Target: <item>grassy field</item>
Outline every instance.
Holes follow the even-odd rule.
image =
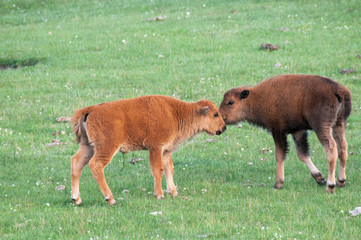
[[[0,239],[223,239],[356,239],[360,237],[360,216],[353,217],[347,212],[361,205],[361,58],[356,57],[361,51],[361,1],[219,1],[148,1],[144,0],[78,1],[24,1],[0,0],[0,71]],[[83,205],[79,207],[72,204],[70,197],[71,182],[70,159],[78,148],[68,123],[57,123],[55,118],[71,116],[75,109],[102,102],[151,94],[164,94],[188,101],[195,101],[206,98],[219,105],[225,92],[230,88],[241,85],[253,85],[265,78],[286,73],[318,74],[329,77],[347,86],[353,93],[353,111],[349,119],[347,134],[350,155],[348,162],[346,187],[329,194],[313,180],[306,166],[297,159],[294,146],[289,137],[290,151],[285,166],[285,183],[282,190],[273,190],[276,168],[273,139],[262,129],[243,123],[241,128],[232,125],[222,136],[212,137],[202,134],[189,141],[174,154],[175,173],[174,177],[180,196],[174,199],[169,196],[160,201],[153,198],[153,178],[150,170],[147,151],[125,154],[125,169],[122,154],[117,154],[105,171],[108,183],[118,204],[109,208],[87,166],[83,170],[80,189]],[[312,132],[310,136],[312,158],[316,166],[327,176],[327,160],[322,147]],[[280,45],[278,52],[259,50],[262,42]],[[136,156],[145,160],[133,165],[127,163]],[[55,139],[64,144],[52,147],[46,146]],[[355,73],[341,74],[340,69],[354,69]],[[147,21],[157,16],[162,16],[164,21]],[[55,190],[60,185],[66,186],[64,190]],[[207,142],[208,138],[215,138],[217,142]]]

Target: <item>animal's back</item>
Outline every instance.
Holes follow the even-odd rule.
[[[335,121],[339,117],[346,119],[350,115],[351,107],[351,94],[349,90],[331,79],[313,75],[281,75],[263,81],[254,87],[254,91],[257,95],[258,103],[258,118],[268,128],[282,128],[289,132],[296,131],[300,129],[312,129],[312,121],[319,121],[318,117]]]
[[[321,93],[321,95],[328,94],[331,92],[335,92],[337,88],[341,85],[331,79],[318,76],[314,75],[280,75],[263,81],[254,87],[258,91],[262,92],[267,95],[267,97],[273,96],[273,99],[295,99],[301,94],[305,97],[309,97],[309,95],[315,95]]]
[[[108,137],[106,138],[113,137],[118,139],[113,141],[115,142],[119,139],[126,139],[130,142],[134,142],[134,145],[143,145],[143,142],[148,136],[155,135],[166,138],[173,132],[171,130],[175,128],[175,122],[173,118],[173,109],[177,107],[177,105],[182,105],[182,101],[166,96],[150,95],[152,96],[145,96],[129,99],[124,99],[105,103],[93,106],[92,110],[87,117],[87,131],[90,136],[89,137],[97,141],[103,141],[103,138]],[[154,134],[157,132],[162,134]],[[115,134],[110,134],[111,131]]]

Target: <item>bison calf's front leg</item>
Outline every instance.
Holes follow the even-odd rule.
[[[154,196],[158,199],[163,199],[164,197],[163,191],[162,188],[162,184],[161,179],[162,181],[163,170],[162,151],[161,149],[152,149],[150,150],[149,151],[150,159],[150,163],[154,180]]]
[[[165,174],[167,185],[167,192],[171,194],[173,197],[177,197],[179,195],[177,191],[176,187],[174,183],[173,176],[174,170],[174,166],[171,158],[171,154],[169,153],[167,153],[163,155],[163,159]]]
[[[274,186],[275,189],[279,189],[282,188],[284,181],[284,163],[286,155],[287,149],[287,143],[286,136],[283,136],[285,137],[281,139],[274,137],[275,143],[275,155],[277,163],[277,169],[276,182]]]

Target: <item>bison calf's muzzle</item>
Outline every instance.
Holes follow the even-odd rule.
[[[348,147],[345,136],[347,121],[352,109],[351,98],[351,92],[344,86],[328,78],[312,75],[281,75],[263,81],[253,87],[240,87],[232,89],[225,93],[219,110],[226,124],[235,124],[244,121],[257,125],[267,130],[272,134],[275,145],[275,155],[277,162],[277,171],[275,188],[281,188],[284,181],[284,162],[288,150],[287,135],[291,134],[295,143],[298,157],[309,169],[313,177],[320,185],[327,183],[327,191],[333,194],[335,186],[344,187],[346,179],[346,163],[348,155]],[[307,130],[313,130],[323,146],[328,159],[328,176],[327,181],[313,163],[310,156]],[[336,184],[335,177],[336,159],[341,160]]]
[[[221,135],[227,128],[225,124],[220,131],[219,129],[216,133],[216,135]]]
[[[71,158],[72,191],[71,189],[73,202],[78,205],[82,203],[79,191],[79,183],[82,170],[85,165],[89,164],[91,172],[106,200],[111,205],[116,203],[112,193],[105,180],[104,169],[110,162],[117,152],[125,153],[140,150],[148,150],[151,168],[154,179],[154,194],[157,199],[164,198],[161,181],[164,172],[168,191],[174,197],[179,196],[173,180],[174,167],[171,156],[180,144],[191,137],[203,131],[213,135],[222,133],[226,128],[225,123],[215,104],[207,100],[191,103],[184,102],[171,97],[153,95],[115,101],[87,107],[76,111],[71,120],[73,131],[80,146],[78,152]]]

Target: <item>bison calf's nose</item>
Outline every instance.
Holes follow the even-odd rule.
[[[219,135],[223,133],[226,129],[226,124],[222,129],[217,131],[216,134]]]

